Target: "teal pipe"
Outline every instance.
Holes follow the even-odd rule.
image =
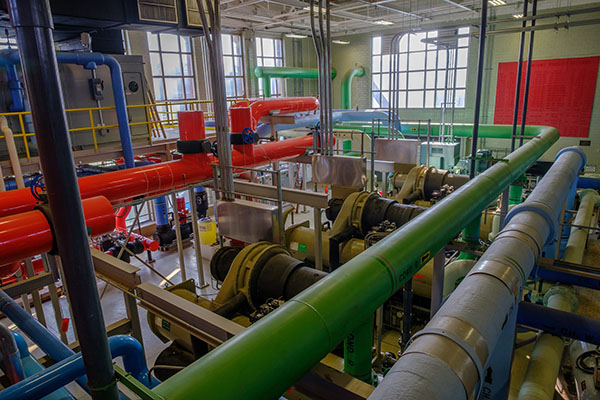
[[[263,91],[264,97],[271,97],[271,78],[282,78],[305,79],[318,79],[318,69],[312,68],[281,67],[271,67],[257,66],[254,71],[256,77],[262,80],[263,84]],[[331,74],[333,80],[336,76],[336,71],[332,68]]]
[[[347,336],[344,342],[344,372],[349,375],[355,378],[363,381],[372,385],[374,378],[372,368],[372,361],[373,355],[372,351],[373,341],[373,315],[371,315]]]
[[[351,92],[352,82],[355,77],[361,77],[365,75],[365,69],[361,66],[360,66],[347,70],[342,79],[340,96],[341,100],[341,109],[352,109],[351,100]]]
[[[276,398],[287,390],[371,315],[444,246],[477,214],[481,213],[491,202],[559,139],[559,132],[554,128],[544,127],[537,130],[538,136],[475,178],[422,214],[357,256],[238,335],[232,338],[155,388],[153,392],[169,400],[195,399],[199,396],[222,400],[243,398],[247,400]]]

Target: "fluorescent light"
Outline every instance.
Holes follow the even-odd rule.
[[[347,45],[350,44],[350,41],[340,40],[332,40],[332,43],[337,44],[343,45]]]
[[[523,14],[513,14],[513,17],[517,19],[519,19],[523,18]]]
[[[284,35],[289,38],[293,38],[302,39],[307,38],[307,35],[302,34],[288,33]]]
[[[375,23],[375,24],[387,26],[393,25],[394,23],[390,21],[384,20],[378,20],[373,22]]]
[[[502,6],[507,4],[505,0],[489,0],[489,4],[493,6]]]
[[[313,9],[315,14],[318,14],[319,12],[319,7],[315,5],[314,4]],[[302,9],[309,12],[311,10],[310,6],[307,6]],[[323,14],[325,14],[326,10],[323,6],[321,9]]]

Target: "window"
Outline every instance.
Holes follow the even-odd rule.
[[[256,40],[257,66],[283,66],[283,57],[282,42],[280,39],[257,37]],[[280,78],[271,78],[271,96],[283,96],[283,80]],[[259,79],[259,95],[263,95],[262,79]]]
[[[235,97],[245,97],[244,71],[243,62],[241,37],[237,35],[223,34],[222,37],[222,45],[224,68],[225,78],[226,94],[228,98]]]
[[[400,41],[398,61],[399,80],[398,84],[399,90],[398,102],[399,108],[439,108],[454,105],[461,108],[465,107],[469,37],[469,27],[461,28],[449,35],[445,33],[438,38],[439,31],[422,32],[404,35]],[[389,38],[376,37],[372,38],[372,108],[389,108],[390,70]]]
[[[148,33],[147,35],[150,54],[154,93],[155,97],[157,101],[171,100],[185,100],[196,99],[196,90],[192,52],[192,45],[190,37],[171,34],[156,34]]]
[[[17,49],[16,40],[15,38],[2,38],[4,39],[0,39],[0,50],[12,49],[15,50]]]

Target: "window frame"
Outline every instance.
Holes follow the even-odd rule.
[[[399,85],[398,109],[436,109],[441,110],[445,91],[446,93],[446,103],[453,94],[452,87],[455,86],[454,104],[456,108],[464,109],[466,105],[466,97],[468,82],[467,76],[469,59],[469,50],[470,42],[469,37],[459,37],[455,55],[455,60],[460,67],[453,68],[449,67],[448,57],[452,54],[446,47],[427,43],[423,43],[423,47],[411,51],[411,35],[420,35],[425,34],[425,38],[432,38],[437,36],[439,30],[430,30],[403,35],[401,41],[406,40],[405,44],[400,43],[399,59],[399,76],[405,81]],[[385,41],[383,36],[373,36],[371,40],[371,108],[387,108],[382,105],[383,100],[389,92],[389,87],[392,83],[389,68],[390,55],[388,49],[384,49],[383,45]],[[411,54],[423,54],[422,67],[411,69]],[[420,106],[410,105],[409,97],[411,93],[420,93]],[[417,87],[411,87],[411,74],[422,74],[422,85],[417,81]],[[449,84],[448,90],[444,91],[444,84],[439,82],[441,75],[445,81],[448,76],[457,84]],[[456,32],[461,35],[470,33],[470,27],[459,27]],[[428,57],[435,57],[435,67],[430,67]],[[464,85],[459,85],[458,76],[464,73]],[[461,50],[466,52],[463,66],[459,54]],[[379,52],[376,52],[375,45],[376,38],[380,41]],[[383,89],[383,82],[386,75],[388,88]],[[440,68],[440,54],[443,54],[444,62]],[[433,85],[429,83],[432,76],[434,80]],[[378,69],[373,68],[379,60]]]
[[[198,99],[196,76],[196,69],[192,37],[190,36],[168,33],[157,33],[147,32],[148,49],[151,61],[152,86],[154,90],[154,94],[156,101],[189,101]],[[165,74],[165,56],[171,56],[178,55],[180,71],[182,72],[178,75],[171,75]],[[183,98],[169,98],[167,88],[167,79],[177,79],[181,80]],[[162,45],[161,35],[171,35],[177,37],[177,51],[171,50],[163,50]],[[158,55],[160,62],[159,68],[161,73],[155,75],[155,66],[152,60],[152,54]],[[193,95],[188,95],[186,85],[186,79],[192,79]],[[158,47],[156,51],[151,48],[151,36],[155,34]],[[184,57],[190,56],[191,63],[189,66],[189,72],[184,69]],[[189,51],[182,48],[182,42],[189,41]],[[157,87],[156,82],[158,80],[162,81],[162,88]]]
[[[273,66],[279,67],[283,67],[285,61],[283,40],[280,38],[256,36],[256,62],[257,66],[265,66],[265,60],[273,60]],[[285,96],[285,85],[282,78],[271,78],[271,97],[280,97]],[[265,56],[263,51],[264,41],[273,41],[273,56]],[[258,79],[258,92],[259,96],[263,96],[264,94],[262,86],[262,80]],[[276,44],[278,44],[280,49],[280,54],[278,57]]]
[[[232,33],[222,33],[222,44],[223,58],[224,66],[226,63],[226,59],[231,59],[233,68],[233,75],[227,75],[227,71],[225,71],[226,89],[228,80],[233,80],[234,96],[226,96],[230,99],[241,99],[246,97],[246,90],[245,67],[243,49],[243,43],[241,35],[237,35]],[[230,49],[225,49],[225,42],[223,39],[224,36],[230,36]],[[241,75],[236,74],[236,66],[239,62],[240,66]],[[239,54],[236,54],[234,41],[238,41]],[[238,85],[241,79],[241,89]]]

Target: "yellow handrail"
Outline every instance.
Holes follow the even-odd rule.
[[[180,111],[201,110],[203,105],[211,105],[213,100],[179,100],[175,101],[158,101],[149,104],[127,105],[127,109],[144,109],[146,117],[146,121],[129,122],[129,127],[146,125],[148,129],[148,140],[152,142],[152,130],[154,126],[161,125],[167,128],[174,128],[178,127],[177,113]],[[104,129],[118,128],[118,124],[109,124],[95,125],[94,120],[93,113],[102,111],[115,110],[116,106],[73,108],[65,110],[67,114],[86,112],[89,120],[89,125],[75,128],[70,128],[68,132],[73,133],[91,131],[95,151],[98,151],[97,131]],[[27,158],[31,158],[30,150],[27,138],[35,135],[35,132],[27,132],[25,127],[24,116],[32,114],[28,111],[12,112],[0,113],[0,116],[13,117],[17,117],[20,128],[20,132],[13,133],[14,138],[22,138]],[[214,117],[214,113],[210,110],[208,106],[204,106],[205,119],[210,119]],[[151,116],[150,108],[154,108],[160,120],[152,120]],[[247,99],[239,98],[227,99],[229,103]],[[4,135],[0,135],[0,139],[4,139]]]

